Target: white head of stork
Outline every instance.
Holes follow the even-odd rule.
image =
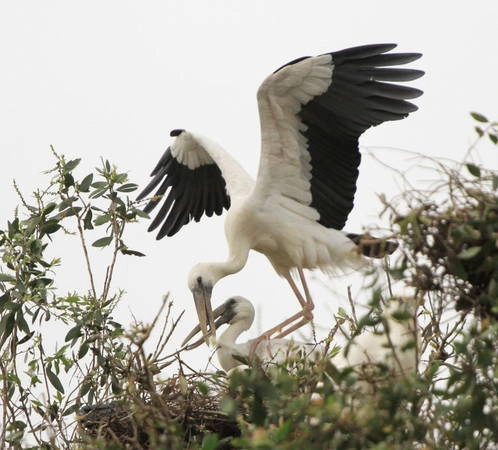
[[[223,262],[197,264],[189,274],[188,284],[193,294],[204,338],[215,332],[210,298],[214,285],[224,276],[238,272],[244,267],[251,249],[266,255],[278,274],[288,281],[301,306],[300,311],[262,335],[262,339],[277,333],[277,337],[283,337],[310,320],[314,306],[305,281],[303,269],[319,269],[329,273],[336,267],[357,267],[361,262],[361,253],[378,258],[395,250],[397,244],[341,231],[352,208],[361,157],[357,140],[366,129],[386,121],[402,119],[418,108],[406,100],[420,96],[423,92],[414,88],[391,83],[415,80],[424,74],[419,70],[393,67],[417,60],[421,55],[417,53],[388,53],[396,44],[377,44],[357,47],[312,57],[303,57],[284,65],[264,80],[257,95],[261,126],[261,154],[257,179],[253,180],[241,166],[217,144],[205,137],[185,130],[174,130],[170,133],[175,139],[152,171],[153,178],[137,199],[142,199],[157,188],[154,196],[144,209],[149,212],[162,202],[162,206],[150,226],[149,231],[160,227],[157,237],[172,236],[191,220],[199,221],[203,215],[221,214],[226,209],[225,233],[229,249],[228,258]],[[290,274],[298,273],[303,289],[302,293]]]
[[[216,352],[218,360],[223,370],[228,371],[243,364],[242,358],[246,359],[255,356],[265,364],[286,362],[289,358],[299,357],[303,358],[312,356],[317,358],[323,355],[323,349],[320,345],[299,343],[291,339],[273,339],[261,342],[256,342],[255,348],[251,350],[254,340],[238,343],[237,340],[241,334],[252,326],[255,315],[254,307],[249,300],[241,296],[234,296],[227,300],[213,311],[214,326],[217,329],[225,324],[229,325],[217,339],[217,348]],[[197,325],[185,339],[183,345],[190,341],[193,337],[201,331],[201,326]],[[194,348],[203,342],[199,340],[189,347]]]

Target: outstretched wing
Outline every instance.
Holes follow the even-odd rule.
[[[157,239],[167,236],[172,236],[193,219],[198,222],[204,214],[211,217],[214,213],[218,215],[230,207],[230,198],[226,190],[226,182],[219,167],[206,148],[203,141],[185,130],[173,130],[170,135],[176,138],[173,143],[168,147],[151,174],[152,179],[140,194],[136,200],[143,199],[156,189],[152,198],[143,210],[149,214],[158,204],[163,204],[149,227],[148,232],[160,227]]]
[[[399,120],[416,110],[416,106],[405,100],[419,97],[423,92],[415,88],[389,83],[413,80],[422,76],[423,72],[419,70],[390,67],[405,64],[418,59],[421,55],[417,53],[386,53],[397,46],[394,44],[377,44],[357,47],[313,57],[300,58],[281,67],[264,81],[258,92],[258,100],[262,137],[262,151],[255,193],[261,199],[277,195],[283,205],[303,215],[315,219],[328,228],[342,229],[353,206],[356,183],[361,156],[359,151],[358,140],[361,134],[370,127],[391,120]]]

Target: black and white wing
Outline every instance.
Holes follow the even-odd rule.
[[[357,47],[313,57],[300,58],[281,67],[264,81],[257,92],[262,136],[262,151],[255,193],[260,200],[277,195],[281,204],[330,228],[342,229],[353,206],[356,183],[361,156],[359,151],[358,140],[361,134],[370,127],[386,121],[402,119],[418,108],[407,100],[421,96],[422,91],[414,88],[391,83],[415,80],[424,74],[419,70],[393,67],[417,60],[421,55],[417,53],[385,53],[395,48],[396,44],[377,44]]]
[[[223,210],[230,208],[230,198],[226,189],[226,182],[220,169],[210,153],[210,146],[202,139],[184,130],[173,130],[170,135],[177,138],[167,149],[151,173],[152,179],[140,194],[136,200],[142,200],[155,190],[152,198],[143,210],[149,213],[161,203],[161,207],[149,227],[148,232],[160,227],[156,239],[160,239],[166,236],[172,236],[193,219],[198,222],[205,213],[208,217],[214,214],[221,215]]]

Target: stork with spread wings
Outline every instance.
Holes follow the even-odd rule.
[[[303,269],[319,269],[329,273],[334,267],[357,266],[364,256],[379,257],[394,252],[397,243],[341,231],[353,206],[360,158],[358,139],[365,130],[386,121],[402,119],[418,108],[407,100],[421,96],[422,91],[412,87],[391,83],[415,80],[424,74],[420,70],[396,67],[419,59],[419,53],[389,53],[396,44],[375,44],[356,47],[312,57],[299,58],[281,67],[263,81],[257,95],[261,126],[261,157],[256,181],[221,147],[206,137],[186,130],[172,130],[171,136],[176,137],[152,171],[152,179],[138,198],[143,199],[157,189],[144,211],[151,212],[157,205],[161,206],[148,231],[159,228],[158,239],[173,235],[192,220],[199,221],[203,215],[221,214],[227,208],[225,231],[229,249],[228,257],[225,262],[199,263],[190,271],[188,283],[193,295],[204,339],[215,332],[211,300],[212,287],[222,278],[239,271],[244,267],[251,249],[265,254],[278,274],[288,281],[301,306],[298,312],[261,335],[261,340],[270,336],[284,337],[312,319],[313,302],[303,273]],[[292,273],[298,274],[302,289],[297,286]]]

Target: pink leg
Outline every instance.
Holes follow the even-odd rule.
[[[284,337],[306,324],[313,318],[312,310],[314,309],[314,304],[311,297],[302,269],[298,268],[299,276],[302,284],[306,299],[304,299],[302,295],[291,276],[287,273],[284,277],[288,282],[296,296],[302,308],[302,310],[276,326],[265,332],[253,341],[250,351],[250,356],[252,356],[260,342],[270,339],[275,333],[280,333],[275,337],[279,338]],[[293,325],[286,329],[285,329],[288,325]]]
[[[311,297],[305,278],[304,274],[301,268],[298,268],[298,271],[303,288],[306,298],[306,302],[304,306],[303,304],[302,318],[301,320],[285,330],[274,337],[278,338],[282,338],[288,335],[294,331],[300,328],[306,324],[313,319],[313,314],[314,304]]]
[[[300,328],[310,322],[310,319],[304,317],[302,320],[296,323],[292,326],[285,330],[275,336],[276,339],[284,338],[286,336],[290,334],[294,331]]]
[[[278,325],[268,330],[252,341],[249,354],[250,359],[253,356],[256,349],[260,343],[270,339],[272,335],[278,332],[281,332],[277,337],[280,337],[280,335],[286,335],[290,333],[284,331],[282,333],[282,329],[301,318],[303,319],[299,322],[300,326],[301,326],[310,321],[304,316],[308,313],[304,308],[303,310],[293,315]],[[293,325],[292,330],[296,329]]]
[[[307,304],[310,304],[314,306],[307,284],[302,268],[298,268],[298,271],[303,288],[305,293],[306,299]]]
[[[288,272],[284,277],[287,281],[291,287],[298,300],[303,308],[305,307],[307,300],[304,299],[302,295],[291,276]],[[300,275],[302,272],[301,270]]]
[[[283,328],[299,319],[304,317],[306,313],[304,309],[295,314],[290,317],[276,326],[270,329],[263,333],[260,337],[269,338],[274,334],[277,332],[281,331]]]

